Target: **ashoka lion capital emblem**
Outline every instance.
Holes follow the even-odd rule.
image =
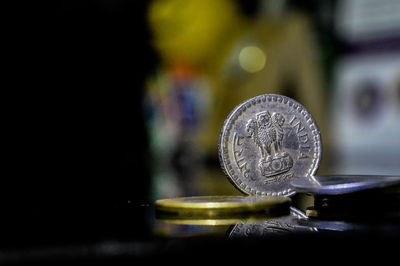
[[[268,177],[277,175],[289,171],[293,165],[293,160],[288,153],[282,150],[282,144],[284,137],[284,133],[283,126],[285,122],[285,118],[281,113],[275,112],[271,115],[267,110],[256,114],[255,119],[251,119],[247,122],[246,129],[247,132],[255,144],[259,147],[261,159],[260,160],[258,166],[262,176]]]

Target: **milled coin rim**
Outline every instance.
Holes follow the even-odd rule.
[[[197,196],[193,197],[183,197],[167,199],[161,199],[156,201],[156,208],[164,210],[199,211],[203,210],[234,211],[238,210],[243,211],[254,211],[266,209],[269,207],[273,207],[278,206],[284,204],[290,203],[290,199],[283,197],[255,196]],[[219,199],[219,200],[227,198],[231,199],[234,198],[249,198],[262,199],[261,201],[241,202],[234,202],[230,201],[222,202],[212,202],[213,199]],[[188,199],[203,199],[209,202],[183,202]]]
[[[233,109],[224,122],[220,134],[218,144],[218,151],[220,166],[230,182],[233,185],[241,192],[246,195],[265,196],[291,196],[297,193],[291,187],[281,192],[264,192],[256,190],[252,188],[248,191],[241,187],[235,181],[229,172],[229,168],[231,163],[228,159],[226,160],[224,154],[228,153],[224,146],[225,142],[229,142],[228,138],[230,131],[229,125],[233,125],[232,120],[237,119],[240,114],[245,111],[247,107],[263,102],[271,101],[284,103],[288,105],[305,117],[309,128],[314,127],[311,131],[313,135],[314,139],[315,148],[314,152],[317,156],[313,160],[313,165],[311,165],[306,176],[314,176],[318,169],[322,153],[322,144],[320,131],[316,122],[312,115],[307,110],[304,106],[289,97],[277,94],[262,94],[249,99],[241,103]],[[250,193],[253,189],[254,193]]]

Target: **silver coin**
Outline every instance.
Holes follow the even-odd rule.
[[[299,192],[320,195],[337,195],[372,189],[381,189],[400,185],[400,176],[369,175],[327,175],[325,176],[302,177],[292,180],[291,185],[297,192]]]
[[[319,166],[321,155],[321,141],[320,132],[313,117],[301,104],[290,98],[281,95],[265,94],[250,99],[237,106],[227,118],[222,128],[219,141],[219,157],[222,168],[227,175],[232,184],[245,194],[253,195],[286,196],[294,195],[295,191],[290,186],[290,182],[294,177],[314,175]]]

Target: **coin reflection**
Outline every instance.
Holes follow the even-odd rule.
[[[273,216],[261,213],[251,214],[245,214],[237,215],[233,214],[221,216],[206,216],[208,215],[202,216],[197,215],[195,216],[180,216],[167,213],[157,212],[156,219],[161,222],[170,224],[187,225],[197,225],[212,226],[229,225],[233,225],[241,223],[250,223],[268,220],[275,219],[280,216]]]
[[[303,220],[307,220],[307,217],[299,210],[291,207],[290,215],[285,216],[267,220],[251,222],[241,222],[237,224],[230,228],[228,234],[230,238],[253,237],[260,237],[280,235],[294,233],[301,233],[314,232],[318,231],[317,228],[310,226],[301,224],[300,221]]]

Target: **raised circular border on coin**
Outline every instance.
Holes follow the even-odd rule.
[[[300,103],[286,96],[273,94],[264,94],[252,98],[245,101],[240,104],[229,114],[222,127],[218,144],[218,150],[221,167],[231,183],[239,190],[243,193],[248,195],[271,196],[290,196],[296,193],[290,186],[291,179],[301,176],[312,176],[316,173],[321,159],[322,149],[321,138],[319,129],[313,117]],[[291,145],[295,147],[296,140],[293,140],[293,134],[299,139],[303,136],[303,140],[307,139],[307,143],[301,145],[299,140],[297,140],[298,149],[291,148],[290,152],[283,151],[282,155],[286,153],[292,162],[291,168],[286,167],[286,173],[268,176],[268,174],[262,173],[263,152],[260,147],[260,155],[254,155],[257,151],[257,145],[253,144],[253,154],[248,158],[252,158],[252,162],[246,161],[246,156],[238,159],[235,156],[241,151],[236,151],[234,146],[241,138],[245,143],[249,142],[249,136],[243,133],[249,122],[260,114],[266,112],[270,113],[271,117],[276,113],[280,114],[285,113],[283,116],[295,130],[291,132]],[[281,162],[273,158],[268,167],[270,168],[279,167]],[[253,165],[247,169],[243,170],[243,162]],[[242,132],[241,136],[232,131],[237,130]],[[257,156],[258,162],[258,167],[254,158]],[[301,149],[307,146],[307,151]],[[237,162],[243,160],[242,165]],[[264,154],[264,162],[266,157]],[[305,135],[298,135],[306,133]]]
[[[188,215],[189,216],[194,213],[204,214],[204,216],[211,216],[221,214],[225,214],[228,216],[235,213],[256,212],[260,211],[277,210],[281,208],[289,210],[290,203],[290,199],[283,197],[270,197],[248,196],[198,196],[194,197],[185,197],[156,200],[156,208],[158,211],[169,212],[177,212],[183,214],[182,216]]]

